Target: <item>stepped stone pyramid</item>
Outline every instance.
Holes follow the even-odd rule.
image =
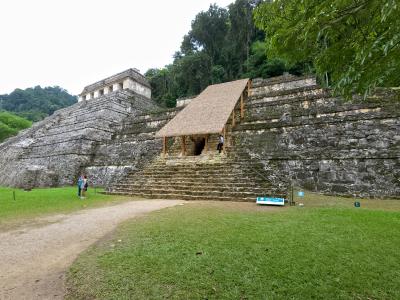
[[[382,90],[366,100],[355,98],[351,101],[345,101],[341,98],[333,96],[329,90],[318,85],[314,77],[300,77],[287,75],[269,79],[256,79],[252,81],[252,88],[245,104],[245,115],[243,119],[239,118],[240,107],[236,106],[236,122],[232,123],[232,116],[226,124],[227,144],[225,153],[221,156],[215,152],[217,140],[215,136],[209,136],[208,145],[209,149],[196,156],[197,138],[187,139],[183,142],[178,137],[171,139],[166,156],[159,156],[140,171],[133,171],[126,178],[111,186],[108,192],[116,194],[126,194],[153,198],[208,199],[254,201],[256,196],[266,196],[287,197],[288,187],[292,185],[327,194],[354,196],[400,198],[400,192],[400,109],[398,99],[398,93],[391,90]],[[190,156],[182,156],[182,148],[189,152]]]
[[[0,186],[14,186],[26,188],[67,185],[75,184],[78,175],[82,172],[88,175],[92,186],[103,186],[109,193],[135,195],[154,198],[210,199],[254,201],[256,196],[268,196],[285,197],[290,185],[326,194],[353,196],[400,198],[400,97],[398,91],[390,89],[378,90],[376,94],[364,100],[356,97],[347,102],[318,85],[314,77],[299,77],[288,75],[267,79],[253,79],[243,98],[237,99],[221,133],[225,134],[225,148],[222,154],[217,153],[218,133],[202,133],[184,136],[155,136],[195,99],[184,99],[177,108],[169,109],[160,108],[150,98],[151,91],[145,78],[134,69],[130,69],[89,86],[84,89],[77,104],[59,111],[0,145]]]
[[[68,185],[73,184],[80,172],[85,171],[85,167],[93,164],[96,160],[98,150],[115,136],[124,120],[135,117],[148,111],[157,109],[157,105],[147,97],[149,88],[143,83],[145,78],[133,69],[129,69],[85,88],[84,92],[85,100],[81,94],[79,102],[69,107],[57,111],[51,116],[35,124],[15,137],[9,139],[0,145],[0,185],[21,187],[25,188]],[[138,82],[142,83],[142,94],[138,93],[141,89],[132,89],[128,86],[139,76],[143,77]],[[103,85],[106,85],[107,90],[105,93]]]
[[[133,172],[121,181],[113,185],[108,192],[114,194],[125,194],[143,197],[194,200],[221,200],[254,201],[257,196],[287,197],[288,185],[282,179],[273,183],[270,179],[268,174],[259,163],[250,159],[245,155],[236,155],[230,137],[233,126],[243,118],[243,100],[248,98],[248,79],[229,83],[215,85],[208,88],[190,103],[157,133],[156,136],[174,136],[171,147],[166,151],[167,143],[164,137],[164,152],[162,156],[156,159],[138,172]],[[224,152],[220,154],[216,150],[218,139],[218,133],[223,133],[226,141]],[[225,119],[221,116],[225,115]]]

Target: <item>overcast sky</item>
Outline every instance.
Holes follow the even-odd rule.
[[[225,7],[234,0],[155,0],[149,1],[119,0],[108,1],[102,0],[0,0],[0,94],[10,93],[16,88],[26,88],[38,85],[45,86],[59,85],[73,94],[79,94],[84,86],[129,68],[136,67],[143,73],[150,68],[161,67],[172,62],[172,56],[179,48],[184,34],[188,32],[192,21],[197,13],[208,8],[211,3],[216,3],[220,6]]]

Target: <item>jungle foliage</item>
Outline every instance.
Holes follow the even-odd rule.
[[[347,96],[356,93],[367,95],[377,86],[400,86],[400,9],[398,0],[276,0],[263,2],[255,10],[255,22],[258,28],[266,33],[266,51],[271,58],[283,59],[290,64],[311,62],[316,72],[327,86],[332,86],[337,93]]]
[[[303,73],[305,69],[304,64],[293,64],[288,68],[286,62],[280,58],[268,59],[266,52],[265,36],[262,30],[256,28],[253,21],[253,11],[261,2],[257,0],[237,0],[229,5],[227,9],[219,7],[215,4],[210,6],[208,10],[199,13],[192,22],[191,29],[184,37],[179,51],[175,53],[173,63],[161,69],[150,69],[145,73],[151,84],[153,97],[161,104],[170,107],[175,106],[175,99],[198,94],[208,85],[248,77],[268,77],[280,75],[286,71],[297,74]]]
[[[400,10],[398,0],[263,0],[237,0],[225,9],[212,4],[207,11],[200,12],[192,22],[191,29],[184,37],[179,51],[175,53],[173,63],[161,69],[150,69],[146,74],[152,86],[154,98],[161,104],[174,107],[176,98],[198,94],[208,85],[248,77],[272,77],[287,72],[297,75],[307,73],[315,73],[322,84],[333,88],[334,92],[349,97],[355,93],[367,96],[377,87],[391,87],[400,85]]]
[[[57,110],[71,105],[77,102],[76,96],[72,96],[65,90],[57,86],[53,87],[47,87],[43,88],[37,85],[36,87],[23,90],[21,89],[16,89],[11,93],[7,95],[0,95],[0,109],[8,111],[25,118],[34,122],[41,120],[52,113]]]
[[[0,142],[11,136],[16,135],[20,130],[28,128],[32,125],[32,122],[30,121],[5,111],[0,111]]]

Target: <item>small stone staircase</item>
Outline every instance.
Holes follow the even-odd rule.
[[[141,171],[129,174],[122,182],[119,182],[110,188],[109,193],[112,194],[136,196],[157,199],[210,200],[245,201],[255,202],[257,196],[269,196],[286,198],[287,191],[286,186],[275,186],[271,184],[265,171],[254,162],[247,158],[228,157],[224,155],[220,155],[216,153],[203,156],[195,156],[158,158],[147,166]]]

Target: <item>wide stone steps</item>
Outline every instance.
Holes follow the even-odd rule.
[[[108,192],[113,194],[153,198],[195,200],[219,200],[242,201],[255,201],[256,197],[263,196],[286,197],[286,192],[279,186],[273,186],[269,180],[258,171],[261,168],[246,157],[239,158],[234,160],[222,156],[208,159],[197,157],[173,157],[165,159],[157,159],[141,171],[130,174],[120,182],[114,184]]]
[[[221,170],[196,170],[198,171],[188,169],[186,170],[179,170],[179,172],[172,170],[166,170],[165,172],[161,170],[149,172],[144,172],[140,174],[145,177],[146,177],[173,176],[179,176],[183,177],[192,176],[207,176],[222,177],[226,176],[230,177],[235,176],[246,176],[246,173],[244,173],[240,170],[231,170],[227,169]]]
[[[193,196],[201,198],[201,197],[213,199],[216,199],[220,197],[226,197],[234,200],[238,198],[241,199],[246,198],[255,201],[257,197],[268,196],[275,192],[267,191],[264,193],[257,193],[250,191],[246,192],[226,191],[221,191],[217,190],[211,191],[198,191],[190,189],[178,191],[174,190],[167,191],[163,189],[139,190],[131,190],[127,189],[125,190],[120,190],[117,192],[122,192],[126,194],[135,195],[143,194],[152,195],[174,195],[174,197],[178,197]],[[276,194],[276,196],[281,196],[281,194]]]
[[[141,192],[143,193],[137,193],[117,192],[113,192],[109,194],[118,195],[125,195],[139,197],[154,199],[177,199],[191,201],[199,201],[203,200],[210,201],[228,201],[251,202],[255,202],[256,198],[252,197],[235,198],[224,196],[209,196],[203,195],[199,196],[195,195],[185,195],[169,193],[156,194]]]
[[[168,175],[168,174],[164,175],[160,174],[156,175],[142,175],[140,180],[153,181],[159,181],[163,180],[171,182],[194,182],[198,181],[211,182],[216,181],[221,183],[224,182],[229,182],[238,183],[242,182],[247,179],[257,182],[262,182],[262,180],[258,178],[254,178],[255,174],[254,173],[250,175],[244,175],[239,173],[237,174],[223,174],[219,176],[218,175],[212,176],[205,174],[206,175],[198,174],[190,174],[186,175],[182,174],[172,174]],[[127,180],[137,180],[137,177],[130,175],[127,178]]]
[[[259,185],[255,184],[234,183],[220,184],[193,183],[183,182],[178,183],[171,186],[164,183],[157,182],[155,183],[136,183],[118,184],[114,187],[118,187],[118,189],[129,189],[133,190],[151,188],[157,189],[172,190],[180,190],[195,189],[207,191],[208,190],[217,190],[242,191],[246,191],[250,189],[257,192],[261,192],[267,189],[271,190],[275,189],[271,186],[265,187],[260,187]]]
[[[190,184],[196,184],[200,179],[202,183],[212,184],[216,182],[221,185],[228,184],[239,184],[243,182],[243,180],[235,179],[231,177],[222,177],[216,178],[212,177],[206,178],[202,178],[201,176],[197,177],[186,178],[188,177],[172,177],[165,176],[163,177],[141,178],[128,178],[128,180],[133,181],[144,184],[145,182],[152,183],[158,183],[162,182],[168,185],[178,184],[184,182]],[[264,182],[258,179],[254,181],[259,184]]]
[[[143,177],[139,175],[136,177],[127,177],[124,182],[120,182],[115,185],[119,186],[130,185],[135,185],[135,184],[143,186],[146,185],[162,185],[166,187],[169,186],[181,185],[202,186],[206,185],[210,186],[214,186],[218,185],[222,186],[242,186],[247,187],[245,186],[255,187],[260,185],[264,187],[270,184],[269,182],[259,177],[252,176],[236,178],[227,176],[223,177],[200,177],[202,176],[194,177],[185,177],[181,176],[175,177],[170,177],[166,176],[162,177]]]

